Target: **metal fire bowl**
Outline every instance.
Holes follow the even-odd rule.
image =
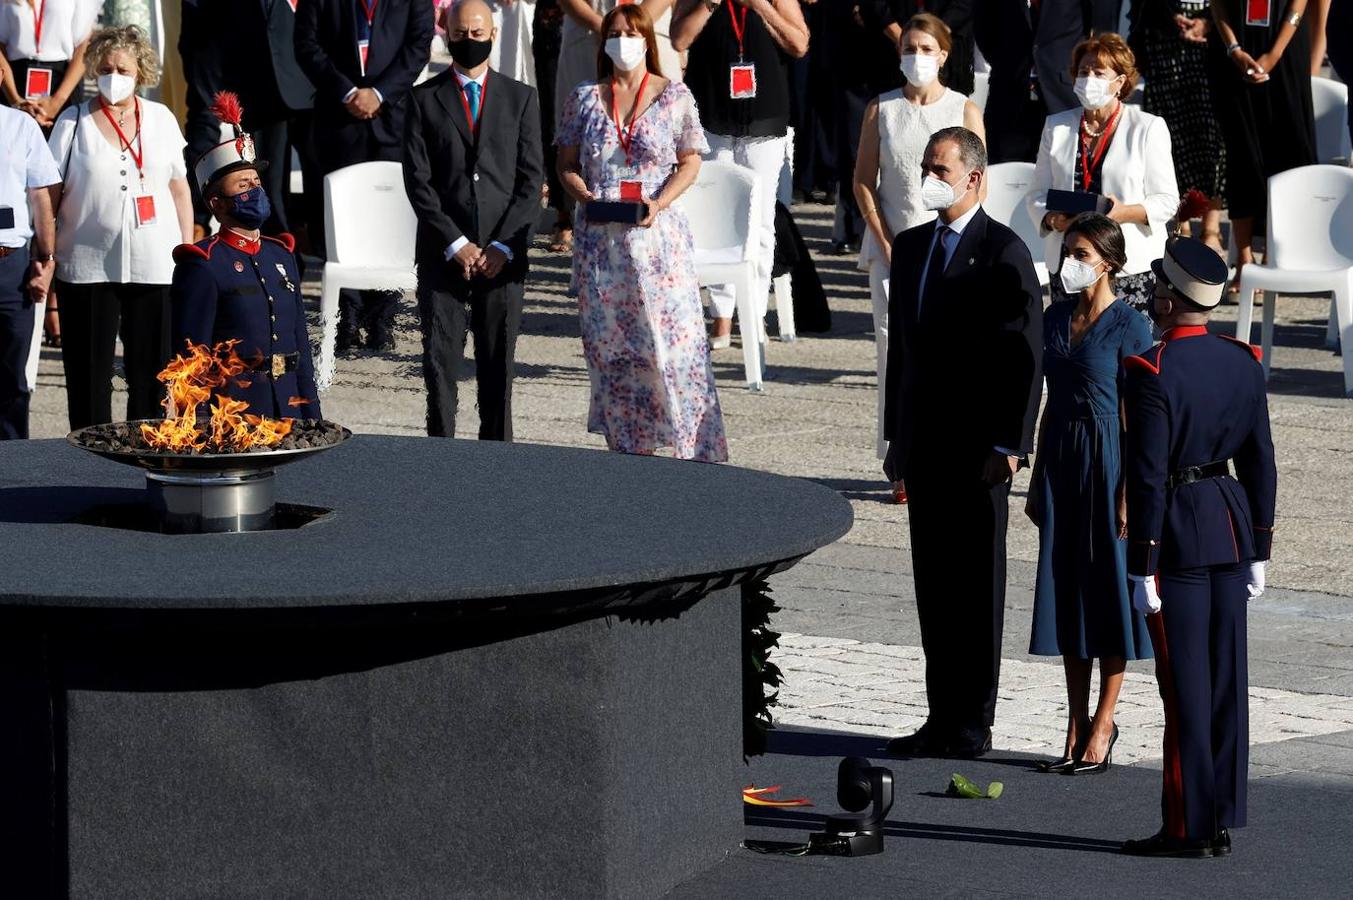
[[[73,446],[114,461],[145,470],[149,505],[157,513],[161,531],[177,534],[228,533],[267,530],[274,526],[276,508],[273,472],[277,467],[332,448],[352,437],[350,431],[341,428],[339,440],[320,447],[223,454],[170,454],[132,450],[103,450],[86,444],[85,437],[99,425],[70,433],[67,439]],[[135,426],[143,423],[134,421],[125,424]]]
[[[71,432],[67,438],[68,443],[80,449],[117,462],[158,473],[191,475],[248,474],[272,469],[336,447],[353,436],[348,429],[342,428],[340,440],[325,446],[285,450],[272,450],[225,454],[198,453],[172,454],[148,451],[117,451],[96,449],[82,442],[86,433],[95,431],[99,425]],[[130,425],[155,424],[160,420],[137,420],[126,423]]]

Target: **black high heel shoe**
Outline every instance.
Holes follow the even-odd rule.
[[[1119,737],[1119,729],[1115,723],[1104,759],[1097,763],[1091,763],[1079,762],[1065,771],[1067,775],[1084,775],[1097,774],[1107,771],[1111,766],[1111,760],[1113,747]]]
[[[1047,760],[1038,762],[1035,768],[1039,773],[1061,774],[1066,773],[1076,765],[1085,748],[1085,743],[1077,742],[1073,747],[1072,756],[1065,756],[1056,760]]]

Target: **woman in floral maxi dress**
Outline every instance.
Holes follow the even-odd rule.
[[[624,5],[609,14],[601,32],[602,36],[643,36],[648,42],[647,60],[632,71],[615,70],[604,56],[598,82],[583,83],[572,93],[563,112],[557,137],[561,181],[577,201],[571,291],[579,301],[581,332],[592,388],[588,430],[605,436],[611,450],[645,454],[669,446],[677,458],[719,463],[727,459],[727,449],[699,296],[690,226],[682,212],[669,206],[692,180],[706,146],[694,99],[684,84],[664,80],[658,72],[651,28],[640,6]],[[621,200],[621,181],[639,182],[648,213],[645,223],[636,226],[586,221],[586,200]]]

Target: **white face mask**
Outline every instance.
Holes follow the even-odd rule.
[[[644,63],[647,46],[644,38],[639,36],[620,36],[608,38],[605,43],[605,51],[616,67],[624,71],[631,71]]]
[[[966,185],[961,193],[957,193],[952,185],[932,175],[926,175],[923,180],[921,194],[922,203],[925,209],[935,211],[946,209],[952,206],[967,193],[968,189]],[[962,177],[965,182],[969,172]]]
[[[1112,80],[1100,78],[1096,76],[1077,77],[1074,86],[1074,91],[1084,108],[1088,110],[1098,110],[1112,102],[1116,95],[1112,87],[1118,78]]]
[[[940,66],[939,56],[907,53],[901,56],[900,68],[908,83],[920,87],[924,87],[936,80]]]
[[[1061,283],[1067,294],[1075,294],[1085,291],[1095,284],[1103,274],[1096,271],[1097,267],[1074,258],[1068,257],[1062,261],[1060,272]]]
[[[133,77],[114,72],[99,76],[97,80],[98,89],[102,97],[109,103],[118,103],[132,95],[136,86],[136,81]]]

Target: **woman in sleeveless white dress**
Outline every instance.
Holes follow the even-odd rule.
[[[945,127],[966,126],[985,140],[981,112],[967,97],[945,87],[936,77],[953,43],[948,29],[938,17],[922,13],[908,20],[899,38],[899,49],[907,82],[903,87],[880,95],[868,106],[862,127],[853,188],[867,227],[859,262],[860,269],[869,272],[877,354],[878,392],[877,456],[883,460],[888,446],[883,431],[883,418],[888,332],[888,296],[892,241],[899,232],[935,219],[936,212],[925,209],[921,199],[921,162],[930,136]],[[901,483],[893,485],[897,502],[906,502]]]

